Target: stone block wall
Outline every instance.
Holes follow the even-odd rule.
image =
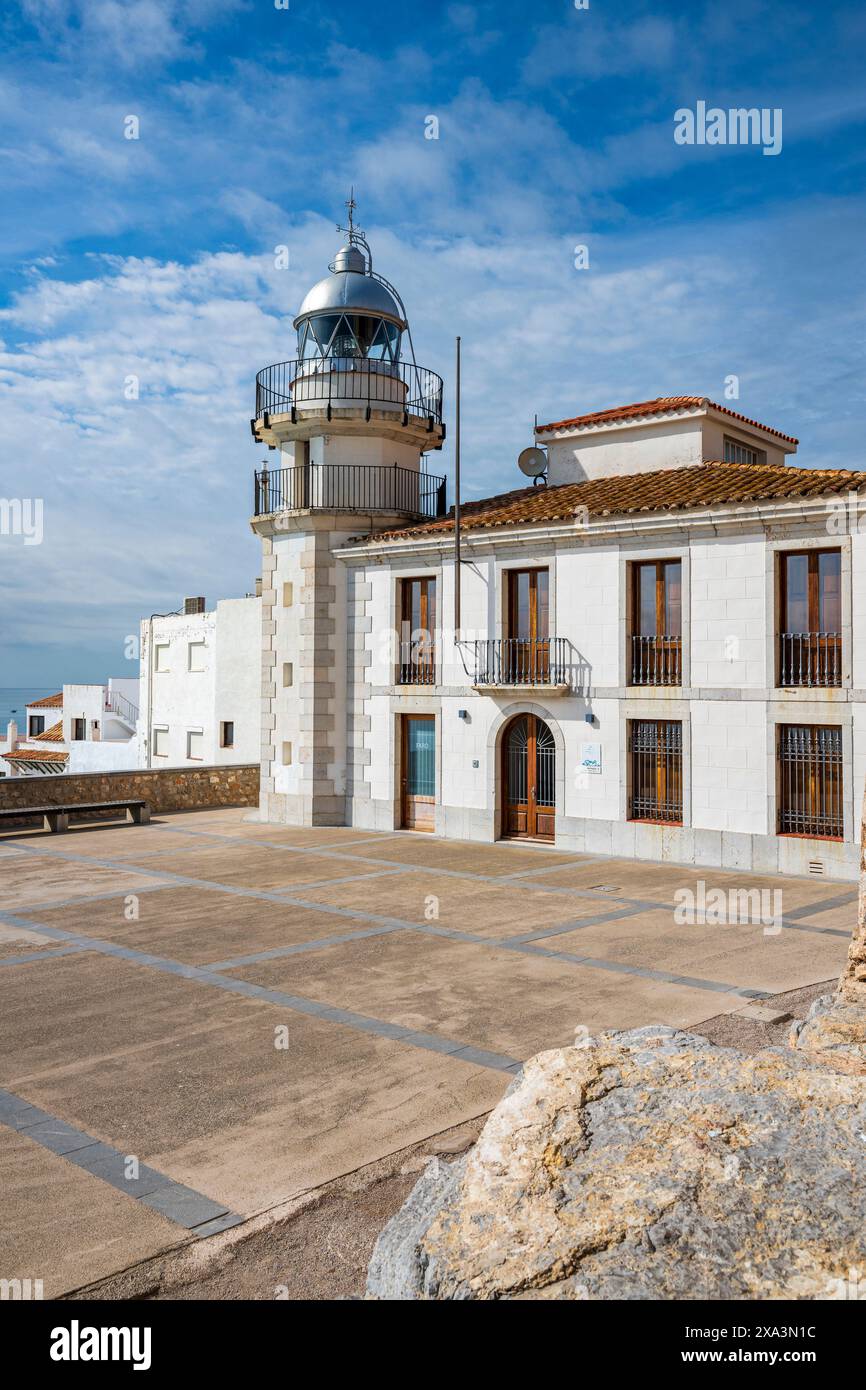
[[[260,768],[258,764],[146,769],[37,777],[21,777],[0,779],[0,809],[7,810],[40,806],[122,800],[127,797],[148,800],[153,813],[225,807],[252,807],[258,805]],[[0,822],[0,828],[11,825],[9,821]]]

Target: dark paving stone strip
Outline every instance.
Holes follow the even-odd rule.
[[[536,954],[611,973],[634,976],[670,984],[684,985],[711,992],[731,994],[751,999],[772,997],[770,993],[753,988],[737,986],[696,977],[689,977],[671,972],[590,957],[581,957],[575,954],[549,951],[542,948],[519,944],[511,945],[508,941],[500,943],[503,948],[529,954]]]
[[[164,887],[170,887],[174,885],[156,883],[151,885],[140,885],[134,889],[112,890],[89,894],[81,894],[71,897],[60,899],[53,899],[40,902],[36,908],[32,909],[21,909],[27,911],[33,910],[46,911],[67,907],[72,907],[115,899],[121,902],[128,896],[138,896],[159,891]]]
[[[505,950],[514,950],[529,954],[537,953],[564,961],[614,973],[631,974],[668,983],[684,983],[684,977],[668,972],[651,971],[648,967],[626,966],[621,963],[581,957],[570,953],[549,952],[531,942],[515,941],[507,939],[493,940],[473,934],[395,918],[383,917],[356,909],[339,908],[306,900],[294,894],[269,892],[189,878],[182,875],[166,874],[161,877],[183,885],[288,903],[382,926],[411,930]],[[191,978],[202,978],[208,973],[198,967],[184,966],[138,952],[129,952],[127,958]],[[727,992],[749,998],[771,997],[766,991],[734,986],[721,987],[714,981],[690,981],[693,986],[715,992]],[[635,900],[626,905],[629,916],[640,910],[662,906],[672,911],[670,905],[650,904]],[[129,948],[113,947],[108,943],[95,943],[91,938],[92,949],[104,949],[107,954],[124,955]],[[211,981],[219,981],[223,988],[229,987],[229,978],[211,972]],[[64,851],[53,851],[59,857],[77,860],[83,857]],[[20,924],[39,930],[32,919],[26,922],[22,920]],[[289,1007],[293,1007],[288,1001],[296,996],[285,996],[279,1001]],[[142,869],[141,873],[159,876],[156,870]],[[99,861],[116,870],[119,866],[111,861]],[[556,889],[552,891],[569,893],[573,890]],[[0,920],[4,920],[5,914],[0,911]],[[510,1067],[515,1059],[507,1058]],[[347,1018],[364,1017],[347,1014]],[[468,877],[455,872],[455,877]],[[178,833],[199,834],[191,831]],[[80,938],[74,938],[79,945]]]
[[[77,945],[67,945],[12,957],[0,958],[0,968],[56,959],[57,957],[80,953],[86,950],[86,947]]]
[[[858,899],[858,889],[854,889],[832,898],[805,905],[794,909],[784,914],[784,920],[789,921],[819,914],[825,911],[856,903]]]
[[[309,952],[362,939],[395,933],[407,929],[402,925],[386,925],[357,931],[338,936],[327,937],[282,947],[273,948],[221,961],[208,963],[207,968],[213,971],[229,970],[270,960]]]
[[[590,857],[589,857],[555,865],[547,865],[517,871],[511,874],[504,875],[502,879],[504,883],[510,884],[517,880],[529,878],[579,868],[585,868],[604,861]]]
[[[602,914],[579,918],[571,922],[539,930],[519,936],[505,939],[514,944],[525,944],[585,928],[604,924],[611,921],[619,920],[640,914],[646,909],[641,905],[626,907]]]
[[[72,1125],[33,1106],[12,1092],[0,1089],[0,1124],[12,1129],[143,1204],[151,1207],[200,1238],[238,1224],[244,1219],[223,1205],[147,1166],[140,1163],[136,1179],[126,1177],[129,1156]]]
[[[87,938],[92,951],[204,984],[209,985],[259,1001],[270,1002],[297,1012],[426,1050],[441,1051],[440,1045],[432,1049],[424,1040],[425,1036],[414,1030],[279,990],[267,988],[216,972],[212,969],[185,964],[96,938]],[[468,1049],[464,1042],[453,1042],[453,1055],[459,1060],[466,1060],[495,1070],[512,1072],[521,1062],[509,1055]],[[43,926],[30,919],[27,924],[30,929],[60,940],[70,939],[73,935],[58,928]],[[0,910],[0,920],[19,925],[21,920]],[[483,1055],[486,1059],[483,1063],[477,1062],[477,1057]],[[437,1042],[447,1042],[451,1040],[437,1038]],[[413,924],[399,923],[400,928]]]

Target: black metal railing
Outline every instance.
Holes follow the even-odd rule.
[[[400,361],[393,363],[361,357],[295,359],[261,369],[256,378],[256,420],[267,414],[293,413],[298,408],[326,406],[330,418],[332,408],[339,408],[347,402],[368,407],[368,415],[373,406],[389,408],[402,415],[405,424],[410,414],[427,419],[428,429],[443,422],[443,381],[436,373],[412,363]]]
[[[842,651],[841,634],[833,632],[795,633],[779,633],[779,684],[783,687],[839,687],[842,682]]]
[[[254,501],[254,516],[288,510],[319,510],[367,513],[375,512],[396,513],[419,519],[433,519],[446,515],[446,478],[400,466],[321,464],[306,464],[271,470],[266,468],[255,472]]]
[[[568,684],[568,642],[562,638],[550,637],[541,639],[506,638],[477,640],[474,644],[475,654],[474,684],[489,686],[547,686]]]
[[[811,837],[842,839],[844,833],[843,763],[841,727],[836,726],[780,725],[779,730],[779,833]]]
[[[631,668],[629,684],[641,686],[678,686],[682,684],[682,638],[678,635],[640,636],[634,634],[631,638]]]
[[[422,637],[411,639],[400,644],[400,658],[398,664],[397,683],[403,685],[434,685],[436,680],[435,650],[431,636],[428,634]]]
[[[630,722],[628,734],[629,774],[629,819],[669,824],[682,824],[683,812],[682,725],[679,721],[641,720]]]

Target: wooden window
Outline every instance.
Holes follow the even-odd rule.
[[[204,748],[204,733],[200,730],[190,730],[187,734],[187,757],[191,760],[203,760]]]
[[[73,718],[72,723],[72,741],[81,741],[86,740],[86,722],[85,718]]]
[[[157,757],[164,757],[168,756],[169,732],[167,728],[154,728],[152,738],[152,745],[153,755]]]
[[[398,684],[435,684],[436,578],[412,578],[402,580],[400,586],[400,619]]]
[[[841,550],[834,549],[785,552],[780,557],[780,592],[779,685],[784,686],[841,686]]]
[[[630,785],[629,790],[629,819],[682,825],[683,809],[682,725],[679,721],[637,720],[630,722],[628,740]]]
[[[503,681],[507,684],[546,683],[549,679],[550,653],[549,570],[540,569],[510,570],[507,576],[507,632],[500,660]]]
[[[844,834],[842,746],[841,727],[786,724],[778,727],[779,833],[811,837],[841,839]]]
[[[38,716],[30,715],[28,723],[28,736],[32,738],[42,734],[45,730],[45,716],[39,715]]]
[[[630,651],[630,685],[682,685],[682,564],[680,560],[659,560],[634,563],[631,568],[632,578]]]
[[[222,721],[220,727],[220,746],[224,748],[234,748],[234,721]]]
[[[169,659],[170,645],[167,643],[157,643],[155,646],[155,670],[158,672],[167,672],[169,669]]]

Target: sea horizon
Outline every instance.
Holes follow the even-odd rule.
[[[24,723],[27,703],[55,693],[62,688],[62,682],[55,685],[40,685],[5,687],[0,686],[0,737],[5,736],[7,724],[12,718],[17,722],[20,732],[24,732]]]

